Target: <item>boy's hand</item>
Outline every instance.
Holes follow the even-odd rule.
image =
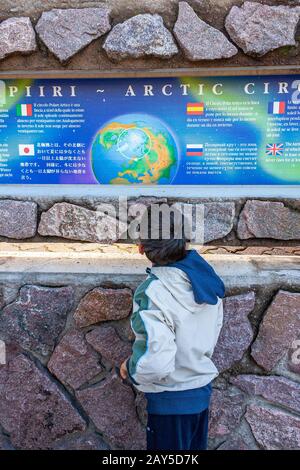
[[[127,359],[121,364],[120,369],[120,375],[123,380],[126,380],[128,377],[128,373],[126,363],[128,359]]]

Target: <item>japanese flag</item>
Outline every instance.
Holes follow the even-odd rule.
[[[33,144],[19,144],[19,156],[33,156],[35,155],[35,151],[34,146]]]

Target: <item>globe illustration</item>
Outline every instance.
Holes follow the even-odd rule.
[[[170,184],[176,175],[178,164],[178,152],[176,143],[171,131],[164,122],[157,118],[146,114],[125,114],[117,117],[105,123],[95,135],[91,149],[91,159],[93,172],[98,182],[102,184]]]

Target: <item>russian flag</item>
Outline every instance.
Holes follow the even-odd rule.
[[[276,101],[272,102],[269,102],[268,109],[268,114],[273,114],[280,115],[285,114],[286,110],[286,102],[282,101]]]
[[[18,104],[16,107],[16,112],[18,117],[29,117],[33,115],[33,113],[32,104]]]
[[[203,156],[203,144],[187,144],[186,147],[186,156]]]
[[[19,144],[19,156],[34,156],[35,154],[35,149],[34,144]]]

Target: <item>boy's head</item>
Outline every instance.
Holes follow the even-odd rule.
[[[147,208],[141,219],[140,229],[139,252],[144,255],[155,265],[166,265],[180,260],[184,258],[186,254],[186,250],[187,240],[185,236],[184,223],[184,218],[182,213],[177,209],[171,209],[166,205],[153,204]],[[165,210],[160,210],[163,205]]]

